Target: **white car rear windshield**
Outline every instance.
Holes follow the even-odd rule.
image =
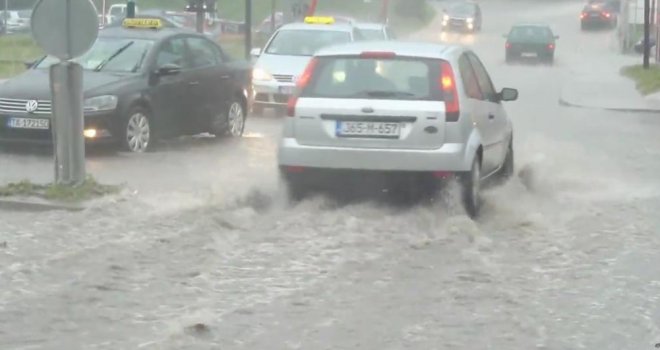
[[[280,30],[265,49],[265,53],[273,55],[306,56],[312,56],[320,49],[324,47],[339,44],[347,43],[351,41],[351,36],[349,32],[334,30]]]
[[[441,100],[441,90],[439,89],[440,65],[437,60],[404,58],[388,59],[379,59],[350,57],[320,58],[310,82],[301,95],[305,97],[332,98],[365,99],[409,100]]]

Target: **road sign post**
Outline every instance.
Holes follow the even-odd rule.
[[[252,0],[246,0],[245,11],[245,55],[246,59],[250,59],[250,53],[252,49]]]
[[[58,183],[73,185],[82,183],[86,177],[85,164],[85,152],[83,132],[84,128],[82,78],[83,70],[79,64],[69,61],[64,61],[50,66],[50,87],[53,99],[52,110],[54,117],[52,126],[55,149],[55,175]]]
[[[126,13],[126,18],[135,18],[135,12],[136,5],[134,0],[127,0]]]
[[[90,0],[39,0],[34,9],[31,20],[32,34],[38,45],[48,54],[58,58],[60,62],[50,67],[50,83],[52,100],[51,127],[55,152],[55,182],[59,184],[76,185],[85,182],[85,152],[83,130],[84,125],[83,106],[83,71],[80,65],[70,61],[90,50],[98,35],[98,19],[96,9]]]

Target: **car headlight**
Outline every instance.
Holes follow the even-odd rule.
[[[467,18],[466,21],[468,23],[472,23],[474,22],[474,18]]]
[[[268,81],[273,80],[273,79],[272,75],[263,69],[261,68],[254,68],[253,71],[253,75],[252,73],[253,80],[262,81]]]
[[[104,96],[99,96],[86,99],[84,102],[84,110],[91,112],[102,111],[106,111],[113,110],[117,108],[118,100],[116,96],[110,95],[102,95]]]
[[[449,15],[445,14],[444,16],[443,14],[443,21],[445,21],[445,22],[449,20]]]

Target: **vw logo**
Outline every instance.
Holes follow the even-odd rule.
[[[28,113],[32,113],[36,111],[37,110],[39,105],[37,100],[28,100],[25,105],[25,109]]]

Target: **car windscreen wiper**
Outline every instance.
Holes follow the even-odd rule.
[[[115,52],[99,64],[99,65],[93,70],[98,72],[99,71],[103,69],[105,65],[106,65],[112,60],[118,56],[135,43],[133,42],[135,41],[131,41],[121,47]]]

